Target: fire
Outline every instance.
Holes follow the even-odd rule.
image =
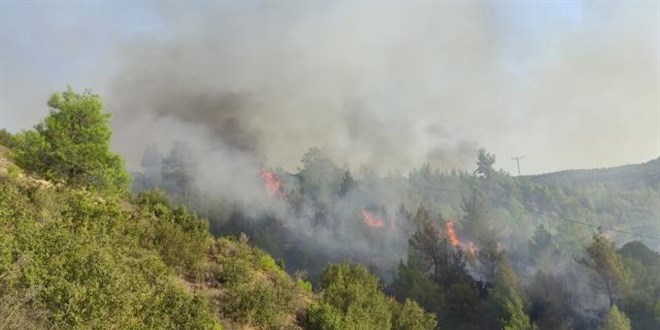
[[[361,211],[365,224],[370,227],[378,228],[383,227],[383,220],[379,217],[376,216],[364,209]]]
[[[452,246],[457,247],[461,245],[460,241],[457,237],[455,231],[453,222],[447,222],[446,225],[447,234],[449,239]]]
[[[276,197],[281,198],[285,198],[285,193],[284,188],[279,179],[275,174],[271,172],[266,170],[261,170],[261,178],[265,181],[267,189]]]

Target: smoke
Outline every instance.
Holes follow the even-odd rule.
[[[167,141],[180,130],[156,126],[161,119],[188,127],[203,127],[224,145],[257,156],[260,162],[295,169],[301,156],[309,147],[316,146],[355,169],[362,165],[379,170],[406,170],[425,162],[444,168],[467,167],[478,145],[452,123],[452,113],[460,112],[462,96],[454,92],[465,88],[463,95],[488,89],[481,76],[493,70],[492,46],[481,6],[458,6],[459,14],[436,10],[425,13],[434,6],[397,6],[389,4],[374,6],[344,4],[344,6],[324,5],[308,6],[262,5],[246,8],[239,6],[207,7],[201,15],[198,10],[180,15],[186,8],[163,6],[161,12],[176,28],[171,36],[163,40],[127,44],[121,52],[122,63],[109,104],[122,135],[115,138],[117,147],[132,160],[138,159],[145,141],[144,126],[152,127],[146,139]]]
[[[338,201],[305,201],[304,211],[293,215],[282,202],[269,196],[259,175],[262,168],[281,166],[292,173],[301,165],[299,161],[308,148],[316,147],[354,172],[361,167],[382,173],[406,171],[425,163],[440,169],[470,168],[477,148],[483,145],[505,159],[524,153],[523,173],[527,165],[540,171],[593,164],[616,164],[642,155],[657,156],[659,144],[647,134],[658,130],[657,34],[654,4],[627,6],[613,4],[572,6],[470,3],[426,3],[221,4],[180,5],[167,2],[154,8],[169,28],[156,39],[143,38],[122,44],[116,55],[118,67],[107,102],[116,126],[115,146],[135,167],[146,144],[156,142],[165,148],[175,140],[188,140],[198,156],[198,182],[203,191],[240,202],[246,210],[273,212],[289,226],[314,231],[313,242],[330,254],[349,251],[373,256],[373,244],[354,228],[361,222],[359,209],[374,204],[395,207],[406,198],[403,192],[384,187],[371,187],[368,193],[354,193]],[[383,248],[394,261],[405,254],[406,236]],[[391,219],[396,210],[386,209],[382,213]],[[309,218],[324,219],[310,226]],[[556,14],[544,17],[546,9]]]
[[[514,172],[513,163],[507,166],[508,157],[523,155],[522,173],[638,162],[657,157],[660,152],[657,3],[496,3],[479,2],[401,3],[207,3],[181,4],[168,2],[140,9],[156,16],[162,28],[108,46],[115,53],[101,52],[106,43],[90,30],[105,10],[78,21],[66,15],[66,29],[40,23],[54,16],[49,9],[29,20],[3,13],[11,27],[2,29],[3,48],[13,31],[30,31],[13,22],[28,21],[41,28],[18,39],[27,40],[59,30],[60,36],[33,53],[50,55],[56,64],[22,65],[12,62],[11,52],[2,51],[2,123],[44,117],[45,108],[29,103],[43,99],[58,85],[90,86],[102,90],[107,109],[113,113],[114,148],[126,158],[131,168],[138,168],[145,147],[154,142],[164,151],[176,140],[185,140],[193,150],[197,184],[203,195],[233,204],[252,219],[271,215],[294,236],[295,248],[333,260],[347,258],[374,265],[385,278],[400,259],[405,259],[412,226],[396,215],[401,202],[412,211],[430,194],[397,174],[371,181],[372,173],[402,173],[425,163],[440,169],[471,169],[476,149],[482,146],[499,155],[498,164]],[[312,146],[339,163],[331,181],[339,182],[342,170],[349,169],[360,178],[359,186],[343,196],[312,196],[301,191],[299,178],[289,174],[301,167],[300,158]],[[554,264],[557,276],[581,297],[579,308],[586,311],[595,299],[585,286],[584,274],[565,262]],[[67,77],[39,79],[44,74],[26,69],[56,67],[92,47],[101,53],[84,63],[76,76],[71,65],[64,67]],[[530,223],[522,223],[501,243],[510,251],[519,251],[530,235]],[[271,195],[261,176],[262,169],[277,167],[285,197]],[[456,205],[444,215],[461,218],[458,196],[441,198]],[[520,270],[528,264],[522,257],[515,259]],[[139,15],[126,18],[120,21],[139,21]],[[69,38],[74,31],[85,38]],[[523,276],[531,279],[536,269]],[[17,109],[5,116],[7,108]],[[28,52],[19,46],[19,55]],[[435,194],[430,203],[440,200]]]
[[[407,170],[426,161],[439,168],[468,168],[475,150],[482,145],[504,158],[526,154],[522,169],[533,168],[542,171],[577,166],[611,165],[648,159],[657,155],[660,147],[648,134],[658,131],[658,61],[656,15],[650,4],[627,6],[613,4],[573,6],[571,16],[552,15],[562,23],[558,24],[540,13],[552,5],[521,6],[505,5],[495,7],[481,3],[457,4],[343,4],[212,5],[180,6],[170,3],[155,7],[170,28],[159,39],[124,43],[117,55],[120,64],[108,103],[120,134],[114,144],[134,164],[146,143],[143,128],[147,125],[158,131],[147,134],[149,140],[166,141],[179,130],[165,130],[152,123],[164,117],[183,126],[204,127],[225,145],[256,155],[261,163],[295,169],[303,152],[314,145],[354,169],[362,165],[381,170]],[[499,165],[512,169],[513,164],[502,160]]]

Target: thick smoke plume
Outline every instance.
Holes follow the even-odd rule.
[[[362,165],[381,170],[405,170],[425,162],[444,168],[465,167],[478,146],[453,123],[453,118],[466,107],[456,102],[471,102],[467,95],[479,90],[484,98],[495,85],[485,79],[493,70],[493,48],[485,21],[483,9],[477,6],[461,6],[462,19],[447,10],[424,15],[425,8],[392,6],[282,6],[251,8],[249,16],[244,8],[211,8],[202,15],[195,11],[183,22],[175,12],[182,8],[163,7],[163,15],[180,28],[164,40],[127,45],[123,53],[124,64],[116,82],[111,106],[122,132],[116,143],[130,158],[139,159],[142,146],[134,140],[168,141],[177,138],[195,138],[181,133],[181,127],[192,127],[194,131],[204,130],[212,140],[234,150],[250,154],[265,163],[295,169],[302,154],[310,147],[317,147],[355,169]],[[451,25],[456,32],[446,33],[443,29]],[[460,95],[454,93],[463,87],[466,91]]]
[[[114,121],[114,146],[136,170],[146,146],[155,143],[165,152],[176,140],[187,140],[196,170],[194,180],[203,197],[235,207],[252,219],[273,218],[294,237],[296,247],[332,259],[345,257],[374,265],[386,277],[399,260],[405,259],[413,226],[402,221],[397,212],[401,202],[413,212],[431,188],[427,182],[409,186],[405,173],[426,163],[433,168],[471,170],[475,151],[481,146],[499,155],[498,166],[505,165],[510,156],[526,155],[523,166],[539,172],[578,167],[592,167],[644,161],[657,156],[659,149],[658,14],[658,3],[619,4],[615,3],[456,3],[292,3],[199,3],[191,4],[162,3],[149,8],[163,25],[156,32],[107,48],[118,49],[113,57],[105,53],[97,71],[82,76],[114,73],[110,79],[97,78]],[[318,195],[305,191],[299,175],[300,159],[310,147],[317,147],[338,164],[325,173],[310,173],[306,180],[338,183],[347,169],[359,179],[359,186],[342,194],[322,194],[340,189],[324,187]],[[52,88],[39,90],[39,96],[26,95],[39,79],[32,77],[3,84],[3,108],[17,108],[8,121],[25,115],[17,100],[41,100]],[[525,269],[525,247],[535,226],[522,222],[502,243],[504,248],[522,255],[515,258],[517,269]],[[442,198],[454,207],[447,214],[456,222],[457,237],[475,251],[461,226],[460,196]],[[557,272],[575,293],[583,290],[583,273],[565,271],[573,265],[557,264]],[[59,62],[66,62],[76,47],[52,37],[47,50],[60,54]],[[64,38],[68,41],[92,38],[87,27],[96,23],[86,20],[75,23],[61,36],[76,32],[87,38]],[[4,76],[29,76],[15,70],[26,66],[3,64]]]
[[[119,66],[108,102],[118,133],[114,144],[135,168],[147,144],[156,142],[165,151],[174,140],[187,140],[195,150],[200,189],[239,201],[249,209],[275,211],[280,217],[298,222],[265,189],[260,174],[263,168],[280,166],[294,173],[306,149],[316,147],[350,171],[400,173],[425,163],[440,169],[469,168],[478,147],[498,146],[495,152],[506,158],[525,151],[529,163],[540,169],[542,164],[581,164],[587,159],[606,162],[643,147],[655,154],[658,145],[642,133],[652,131],[658,124],[657,35],[653,5],[621,7],[613,4],[569,6],[567,15],[554,15],[560,22],[530,24],[521,17],[549,18],[539,14],[545,7],[493,6],[486,3],[346,4],[236,4],[183,6],[168,3],[155,8],[168,29],[157,39],[125,43],[117,54]],[[393,214],[403,192],[372,188],[369,196],[347,196],[353,209],[372,203],[389,206],[386,213]],[[351,242],[351,228],[346,228],[346,240]],[[597,129],[584,123],[598,122]],[[624,106],[627,120],[621,120]],[[347,213],[340,221],[353,217]],[[515,14],[525,8],[525,15]]]

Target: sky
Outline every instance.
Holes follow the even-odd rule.
[[[294,170],[306,148],[318,146],[340,163],[356,168],[364,164],[384,170],[405,170],[426,162],[442,168],[471,168],[475,150],[482,147],[498,156],[497,166],[515,175],[517,171],[511,157],[525,156],[520,165],[524,175],[576,168],[607,167],[647,161],[660,155],[660,50],[658,2],[528,2],[445,2],[437,3],[355,2],[305,4],[292,2],[264,3],[92,2],[2,2],[0,6],[0,126],[14,132],[29,128],[49,113],[45,103],[49,95],[70,85],[79,90],[89,88],[99,93],[114,116],[114,149],[126,157],[129,165],[137,164],[146,143],[184,139],[218,140],[229,147],[256,154],[266,163]],[[208,133],[202,138],[190,136],[201,130]]]

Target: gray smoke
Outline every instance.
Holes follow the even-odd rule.
[[[161,121],[205,129],[224,145],[256,155],[261,162],[295,169],[302,154],[310,147],[316,146],[355,169],[362,165],[381,170],[405,170],[425,162],[444,168],[466,167],[478,146],[453,124],[452,113],[461,112],[466,98],[454,93],[458,89],[481,90],[485,95],[490,93],[482,76],[494,71],[492,48],[482,6],[459,6],[460,15],[432,6],[373,5],[272,6],[261,5],[249,9],[227,6],[207,8],[202,12],[164,6],[161,13],[178,28],[165,40],[126,45],[121,54],[123,62],[109,103],[122,134],[116,138],[118,148],[131,159],[139,158],[145,136],[145,124],[152,128],[146,139],[166,141],[179,130],[170,126],[166,128],[153,124]]]
[[[597,159],[601,165],[617,159],[631,160],[638,154],[658,155],[658,143],[647,134],[658,130],[657,34],[654,4],[624,7],[616,4],[572,6],[573,16],[554,15],[556,22],[541,14],[545,7],[495,6],[485,3],[422,3],[222,4],[169,5],[155,7],[168,28],[159,38],[123,44],[117,55],[119,67],[107,105],[115,115],[115,146],[133,165],[138,163],[145,145],[156,142],[165,150],[173,140],[187,140],[196,150],[201,189],[240,201],[248,209],[275,211],[282,219],[306,224],[270,198],[258,174],[261,168],[281,166],[289,172],[295,172],[306,149],[316,147],[354,173],[401,173],[425,163],[440,169],[471,169],[476,148],[483,146],[501,156],[499,166],[506,165],[507,157],[525,153],[524,166],[547,169],[584,164]],[[345,214],[333,229],[342,232],[324,235],[319,227],[315,237],[327,237],[327,248],[334,248],[337,240],[367,244],[354,238],[353,217]],[[390,197],[376,188],[369,190],[382,205],[396,207],[403,193],[395,190]],[[369,203],[371,197],[353,196],[352,208]],[[354,250],[368,250],[368,245]]]

